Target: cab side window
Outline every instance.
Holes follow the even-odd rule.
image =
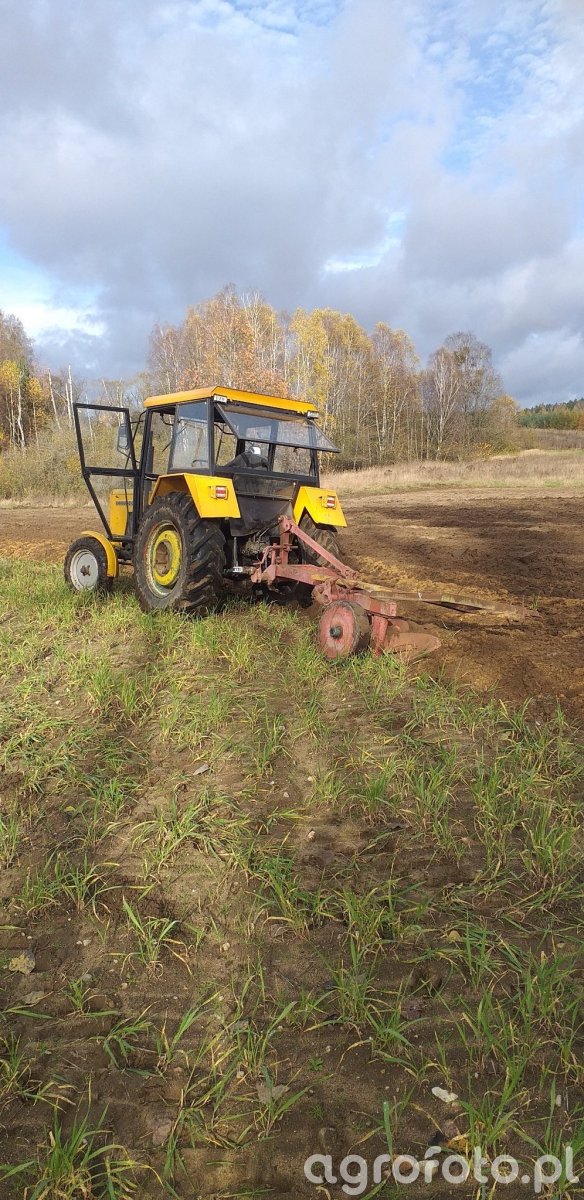
[[[150,440],[150,461],[147,467],[148,473],[156,476],[167,473],[169,469],[169,453],[173,435],[174,419],[174,413],[161,413],[156,411],[152,413]]]
[[[169,467],[170,471],[192,471],[209,469],[208,424],[207,405],[204,401],[181,405],[177,408]]]

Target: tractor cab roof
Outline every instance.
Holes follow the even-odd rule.
[[[234,402],[238,404],[268,407],[285,411],[291,414],[316,417],[318,413],[314,405],[294,398],[275,397],[270,395],[218,386],[212,386],[149,397],[144,402],[146,408],[165,408],[179,404],[200,400],[215,398],[221,400]]]

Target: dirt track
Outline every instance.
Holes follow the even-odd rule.
[[[344,504],[350,525],[341,542],[345,557],[366,576],[383,580],[405,589],[439,588],[524,602],[534,615],[515,627],[485,616],[465,616],[438,610],[414,614],[437,631],[444,645],[434,658],[435,667],[482,690],[492,688],[502,697],[516,702],[533,697],[535,714],[548,715],[559,699],[567,714],[584,723],[584,495],[538,495],[514,492],[422,492],[349,500]],[[1,508],[0,513],[0,556],[59,562],[71,538],[96,522],[91,508],[61,509]]]

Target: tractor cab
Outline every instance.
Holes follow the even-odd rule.
[[[66,578],[75,589],[110,587],[122,565],[133,565],[139,597],[144,609],[175,607],[198,613],[215,606],[226,583],[243,582],[278,535],[278,520],[286,514],[329,551],[336,552],[336,530],[346,524],[336,492],[320,486],[319,455],[338,452],[317,423],[315,406],[305,402],[216,386],[151,397],[137,416],[127,408],[76,403],[74,413],[82,473],[102,522],[104,533],[88,531],[79,541],[90,540],[92,545],[70,550],[66,564]],[[212,544],[214,557],[213,581],[196,588],[189,560],[195,544],[204,558]],[[103,490],[106,479],[116,484],[106,497]],[[298,560],[306,553],[306,546],[298,547]]]

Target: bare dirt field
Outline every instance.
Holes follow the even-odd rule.
[[[402,495],[351,497],[345,503],[349,527],[342,537],[342,549],[346,559],[366,576],[403,589],[451,590],[524,603],[532,614],[527,621],[513,625],[484,615],[463,616],[444,610],[412,610],[413,615],[440,636],[443,646],[434,657],[433,668],[481,690],[494,689],[497,695],[516,703],[531,698],[533,715],[549,715],[559,700],[568,717],[584,720],[584,498],[579,494],[536,495],[516,489],[505,491],[445,490],[410,492]],[[91,508],[17,508],[0,508],[0,556],[60,562],[71,539],[96,522]]]
[[[512,701],[533,700],[533,712],[548,716],[558,700],[570,716],[584,719],[584,648],[582,638],[584,615],[584,497],[577,495],[550,496],[472,491],[450,494],[425,492],[387,499],[374,497],[346,504],[349,527],[343,543],[347,557],[365,573],[405,588],[430,589],[455,588],[464,593],[517,601],[533,612],[528,621],[517,625],[495,622],[487,616],[462,616],[436,609],[426,617],[418,612],[425,625],[433,622],[444,645],[435,657],[449,674],[479,689],[495,688],[497,694]]]

